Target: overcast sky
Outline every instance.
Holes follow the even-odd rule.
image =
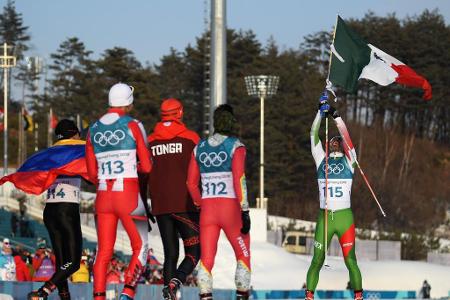
[[[68,37],[76,36],[84,42],[89,50],[94,51],[94,57],[98,57],[104,50],[116,46],[125,47],[133,51],[141,62],[159,63],[160,58],[169,52],[170,46],[182,51],[188,43],[194,43],[196,38],[204,31],[204,17],[205,3],[210,4],[209,0],[42,0],[16,0],[16,8],[23,16],[25,25],[29,26],[33,48],[30,54],[46,57],[57,49],[59,44]],[[227,0],[227,26],[234,29],[253,30],[260,41],[265,43],[271,35],[282,48],[297,48],[305,35],[322,30],[332,29],[338,12],[343,18],[361,17],[370,10],[381,16],[394,12],[399,17],[412,16],[420,13],[425,9],[438,9],[445,17],[447,25],[450,19],[450,0],[345,0],[341,1],[297,0]],[[1,5],[5,6],[6,0],[0,0]]]

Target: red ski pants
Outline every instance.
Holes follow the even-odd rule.
[[[125,286],[123,292],[131,297],[134,297],[138,279],[145,264],[148,246],[148,224],[144,206],[139,194],[139,188],[138,179],[123,179],[123,191],[114,191],[118,189],[113,187],[115,180],[106,180],[106,190],[97,190],[97,195],[95,205],[97,234],[98,238],[97,254],[94,265],[94,293],[103,293],[106,289],[106,273],[113,254],[118,222],[120,220],[130,239],[132,251],[132,256],[125,274]],[[106,297],[95,297],[95,300],[102,300]]]

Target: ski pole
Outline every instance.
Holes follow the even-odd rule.
[[[327,240],[328,228],[328,153],[329,149],[328,144],[328,117],[326,114],[325,125],[325,194],[324,192],[325,200],[325,227],[324,234],[325,258],[324,263],[325,267],[329,267],[327,259],[327,254],[328,244]]]
[[[386,215],[383,209],[368,180],[357,159],[352,152],[345,138],[343,138],[344,141],[352,156],[352,157],[356,164],[365,182],[378,206],[383,216],[386,217]]]

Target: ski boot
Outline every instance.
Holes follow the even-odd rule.
[[[305,293],[305,300],[314,300],[314,291],[306,290]]]
[[[164,300],[176,300],[178,299],[177,294],[179,291],[182,284],[180,280],[176,278],[172,278],[167,286],[164,287],[162,291],[163,296]]]
[[[27,296],[27,300],[47,300],[48,296],[48,294],[44,291],[40,289],[35,291],[30,292]]]
[[[361,290],[357,290],[359,291],[354,291],[354,299],[357,300],[363,300],[363,291]]]
[[[133,298],[126,294],[122,293],[121,293],[119,297],[119,300],[133,300]]]
[[[164,286],[162,290],[162,295],[164,300],[170,300],[169,288],[168,286]]]
[[[213,300],[212,293],[202,293],[204,294],[200,294],[200,300]]]
[[[249,291],[241,291],[237,290],[236,293],[236,300],[248,300],[249,298]]]

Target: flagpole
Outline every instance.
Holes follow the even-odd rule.
[[[333,54],[332,47],[334,47],[334,43],[335,39],[337,26],[338,22],[339,15],[337,15],[333,34],[333,38],[332,43],[330,46],[329,63],[328,68],[328,72],[326,80],[326,90],[330,91],[333,95],[335,98],[335,102],[337,98],[337,97],[335,93],[332,88],[332,84],[330,80],[329,79],[331,68],[332,58]]]
[[[325,254],[324,263],[325,267],[329,267],[327,258],[328,242],[328,172],[329,168],[328,163],[328,154],[329,150],[328,139],[328,117],[326,114],[325,119],[325,136],[326,134],[325,143],[325,180],[325,212],[324,210],[325,216],[325,221],[324,228],[325,226],[324,235],[324,248]]]
[[[335,38],[337,25],[338,21],[339,14],[338,16],[337,14],[336,19],[335,25],[334,27],[333,38],[332,43],[330,46],[330,51],[329,64],[328,69],[327,84],[329,80],[329,74],[330,74],[332,58],[333,54],[331,50],[331,46],[332,45],[334,45]]]
[[[34,128],[34,141],[35,145],[34,150],[36,153],[39,149],[38,145],[39,135],[39,131],[38,133],[39,127],[39,125],[36,121]]]
[[[53,111],[51,107],[49,111],[48,129],[48,147],[50,147],[52,143],[52,125],[53,115]]]
[[[22,147],[23,143],[22,141],[23,127],[23,123],[21,118],[22,112],[22,108],[21,108],[18,113],[18,149],[17,164],[19,167],[22,163]]]

